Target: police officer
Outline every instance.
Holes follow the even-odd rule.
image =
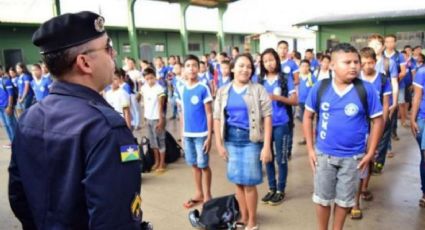
[[[51,94],[42,101],[33,106],[21,117],[12,146],[12,157],[9,169],[9,199],[12,210],[25,229],[141,229],[141,221],[142,213],[140,207],[141,199],[139,195],[141,183],[139,164],[138,148],[131,132],[126,126],[124,119],[109,106],[99,93],[111,82],[115,67],[114,60],[116,53],[104,28],[104,18],[92,12],[81,12],[74,14],[66,14],[53,18],[41,25],[32,38],[33,43],[40,48],[43,60],[56,79],[51,88]]]

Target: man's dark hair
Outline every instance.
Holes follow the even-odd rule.
[[[221,65],[226,65],[230,66],[231,64],[231,62],[227,60],[223,60],[221,63]]]
[[[53,76],[58,77],[62,76],[66,73],[67,73],[71,70],[76,58],[77,57],[72,54],[71,53],[71,49],[65,49],[67,50],[62,50],[57,52],[53,52],[45,54],[42,55],[42,60],[46,65],[50,72]]]
[[[144,59],[139,62],[149,65],[150,63],[146,60]]]
[[[116,67],[114,73],[114,74],[120,78],[120,79],[124,79],[126,75],[126,72],[121,68]]]
[[[393,38],[395,42],[396,40],[397,42],[397,38],[396,35],[392,34],[388,34],[390,35],[385,35],[385,39],[388,38]]]
[[[289,47],[289,45],[287,41],[285,40],[280,40],[277,45],[278,46],[282,44],[284,44]]]
[[[301,64],[305,63],[309,65],[307,66],[310,66],[310,61],[306,59],[304,59],[300,61],[300,67],[301,65]]]
[[[313,53],[314,51],[314,49],[310,48],[308,50],[307,48],[305,52],[308,53],[306,52]]]
[[[185,65],[187,61],[192,60],[196,62],[197,62],[197,63],[199,67],[200,62],[199,58],[197,56],[190,54],[185,58],[184,63]]]
[[[40,69],[41,69],[41,65],[38,63],[36,63],[34,64],[31,65],[37,68]]]
[[[338,45],[334,46],[332,50],[332,54],[337,52],[354,53],[358,54],[358,52],[356,48],[350,44],[348,43],[339,43]]]
[[[322,55],[320,61],[324,61],[322,60],[327,59],[330,61],[331,61],[331,56],[327,54],[323,54],[325,55]]]
[[[200,61],[199,64],[205,65],[205,62],[204,61]]]
[[[294,53],[294,57],[297,59],[301,59],[301,53],[299,51],[295,51]]]
[[[369,47],[365,47],[360,50],[360,56],[363,58],[371,58],[376,61],[377,60],[375,51],[371,48]]]
[[[408,48],[412,49],[412,46],[408,45],[405,45],[404,47],[404,51],[406,49],[410,49]]]
[[[227,53],[225,52],[220,52],[220,55],[226,58],[228,57]]]
[[[142,74],[144,77],[150,74],[154,75],[155,77],[156,75],[156,73],[154,69],[149,67],[149,68],[144,69]]]

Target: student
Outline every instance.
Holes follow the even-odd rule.
[[[173,72],[173,68],[176,63],[176,56],[174,55],[170,55],[168,59],[167,73]]]
[[[18,88],[18,75],[14,67],[9,67],[8,70],[8,74],[11,79],[12,83],[14,86],[14,87]]]
[[[164,89],[165,91],[167,88],[167,84],[166,79],[168,71],[167,67],[164,66],[164,62],[162,58],[162,57],[159,56],[154,59],[154,64],[156,72],[156,75],[158,82]]]
[[[177,101],[181,107],[182,125],[185,157],[187,164],[191,166],[195,182],[195,195],[184,203],[184,207],[188,209],[205,202],[211,199],[211,182],[212,174],[209,165],[209,153],[211,146],[212,124],[212,98],[208,87],[198,81],[199,65],[199,58],[193,55],[188,55],[184,62],[184,72],[186,79],[186,83],[178,92],[178,96]]]
[[[420,56],[422,53],[422,46],[418,45],[419,46],[415,46],[413,49],[413,57],[415,60],[416,62],[417,60]]]
[[[231,68],[233,80],[232,83],[225,86],[218,91],[214,106],[214,122],[215,138],[217,150],[220,155],[227,163],[227,177],[230,182],[236,185],[236,196],[239,206],[241,215],[240,222],[242,226],[246,226],[245,230],[258,230],[257,219],[257,210],[258,194],[256,186],[262,183],[262,170],[261,163],[269,163],[272,159],[271,147],[272,125],[272,109],[270,97],[262,85],[249,83],[255,68],[250,55],[246,54],[241,54],[235,58]]]
[[[171,99],[172,105],[172,115],[171,119],[173,120],[177,118],[178,118],[178,107],[177,103],[178,93],[178,89],[182,87],[184,83],[182,77],[182,64],[178,63],[177,62],[174,66],[173,71],[173,76],[171,81],[172,89],[173,89],[172,94],[172,101]]]
[[[425,56],[424,54],[420,54],[416,60],[416,64],[415,71],[416,73],[418,69],[424,65]]]
[[[18,75],[18,79],[17,83],[18,87],[18,98],[16,110],[17,115],[18,119],[20,115],[33,104],[33,92],[31,88],[32,77],[30,73],[28,71],[25,64],[19,62],[19,63],[16,64],[16,71]]]
[[[41,63],[40,61],[41,71],[42,69],[42,74],[43,78],[47,78],[52,82],[53,82],[53,78],[50,73],[49,69],[47,67],[46,63],[42,61]]]
[[[207,72],[207,67],[205,62],[201,61],[200,60],[200,65],[199,80],[198,78],[199,82],[200,82],[210,87],[210,75],[208,71]]]
[[[223,61],[221,64],[221,73],[218,78],[217,84],[215,87],[216,91],[226,85],[230,83],[230,62],[228,61]]]
[[[9,140],[9,143],[3,146],[5,148],[11,148],[11,144],[14,137],[17,123],[16,119],[14,115],[14,101],[18,98],[14,98],[13,86],[11,81],[9,77],[5,75],[4,68],[0,64],[0,112],[1,118]]]
[[[329,67],[330,61],[331,61],[331,57],[330,56],[325,54],[326,55],[322,55],[320,61],[320,67],[314,72],[314,76],[316,76],[317,80],[320,81],[324,79],[331,78],[332,78],[332,71]]]
[[[155,161],[152,168],[157,174],[161,174],[165,172],[166,168],[165,163],[165,119],[164,110],[163,106],[165,105],[164,101],[166,97],[163,87],[161,87],[157,81],[155,70],[148,68],[143,71],[143,76],[146,82],[141,88],[141,92],[143,97],[145,109],[144,112],[144,117],[146,120],[148,136],[150,143],[152,150],[153,148]]]
[[[319,62],[315,58],[313,51],[313,49],[308,49],[305,51],[305,55],[304,58],[308,60],[309,60],[310,64],[310,70],[311,72],[315,72],[319,67],[320,66]]]
[[[415,60],[410,56],[411,52],[410,50],[409,52],[409,46],[399,53],[403,55],[405,62],[406,74],[404,78],[399,81],[399,88],[404,88],[404,95],[401,89],[399,95],[399,112],[401,123],[401,124],[404,128],[408,128],[409,124],[407,123],[409,106],[411,102],[411,88],[412,84],[414,67],[413,67],[415,64],[413,60]]]
[[[277,205],[281,203],[285,197],[285,191],[288,172],[288,158],[290,138],[291,138],[290,131],[292,124],[290,119],[288,107],[290,107],[297,104],[297,96],[292,78],[286,78],[281,70],[280,60],[277,53],[274,49],[270,48],[264,51],[261,56],[260,66],[261,70],[259,83],[264,86],[272,102],[272,144],[271,149],[274,149],[273,157],[271,162],[267,163],[266,168],[269,187],[269,191],[262,199],[263,204]],[[277,182],[276,184],[275,160],[278,166],[278,175]]]
[[[412,132],[418,143],[420,149],[419,154],[421,159],[419,164],[420,172],[421,184],[422,196],[419,201],[420,207],[425,208],[425,132],[425,98],[424,94],[425,84],[425,67],[420,67],[417,71],[413,84],[414,88],[414,95],[412,107],[412,112],[410,120],[411,122],[411,128]]]
[[[46,97],[49,93],[50,87],[52,83],[52,80],[48,77],[43,77],[42,74],[42,69],[40,65],[38,64],[33,64],[31,68],[31,69],[33,80],[31,83],[31,87],[34,93],[36,101],[39,102]]]
[[[384,53],[384,57],[392,60],[395,62],[397,69],[397,77],[399,84],[401,83],[406,74],[406,62],[402,54],[396,50],[396,45],[397,39],[395,35],[390,34],[385,36],[384,41],[385,48]],[[391,120],[392,124],[391,125],[392,139],[398,141],[399,139],[397,132],[397,127],[398,113],[399,109],[398,102],[403,104],[405,103],[404,99],[405,89],[402,84],[402,88],[399,85],[397,95],[393,98],[396,99],[398,103],[392,106],[395,106],[393,116]]]
[[[346,42],[334,46],[331,56],[331,66],[335,74],[334,78],[321,81],[313,87],[307,99],[303,127],[306,138],[310,165],[314,174],[314,189],[313,200],[316,205],[316,212],[318,220],[318,229],[323,230],[328,229],[332,203],[335,202],[333,225],[333,229],[343,229],[344,223],[348,210],[355,205],[355,195],[360,179],[360,172],[364,171],[367,166],[372,159],[383,129],[382,108],[373,85],[358,79],[360,68],[359,54],[355,48]],[[315,112],[318,116],[315,145],[313,147],[313,128],[312,123]],[[372,122],[369,140],[365,138],[369,132],[368,119]]]
[[[140,72],[143,73],[143,71],[147,68],[151,67],[152,69],[151,63],[148,62],[150,61],[145,60],[141,60],[140,63]],[[143,74],[142,76],[142,83],[144,83]]]
[[[293,60],[288,57],[288,53],[289,47],[288,42],[284,40],[282,40],[278,42],[277,47],[277,52],[279,56],[280,60],[281,68],[282,72],[284,73],[286,77],[291,77],[295,85],[298,85],[299,79],[299,71],[298,66]]]
[[[372,48],[375,52],[377,61],[375,66],[375,70],[380,73],[384,74],[389,78],[391,82],[392,96],[390,99],[390,112],[389,110],[390,122],[397,113],[396,113],[395,109],[397,105],[398,101],[398,97],[395,95],[398,95],[398,73],[396,64],[393,59],[386,58],[383,54],[384,48],[384,37],[378,34],[373,34],[368,37],[368,47]],[[378,145],[378,155],[375,161],[373,169],[373,173],[377,174],[381,173],[385,163],[386,156],[392,153],[389,151],[391,143],[391,125],[389,127],[385,127],[384,131],[383,138],[389,138],[390,140],[382,142],[388,143],[386,146],[382,145]]]
[[[298,98],[300,110],[300,114],[301,122],[303,121],[303,117],[305,108],[305,102],[310,91],[314,84],[318,81],[316,76],[311,73],[310,68],[310,63],[307,59],[303,59],[301,62],[299,67],[300,71],[300,82],[298,90],[299,94]],[[306,143],[305,137],[302,138],[304,139],[297,143],[300,145],[305,145]]]
[[[138,93],[142,84],[143,80],[142,73],[138,70],[136,68],[136,64],[134,59],[130,57],[126,57],[126,65],[127,69],[126,73],[129,78],[132,82],[133,87],[133,91],[130,95],[130,99],[131,103],[130,102],[131,109],[130,107],[131,117],[131,124],[132,130],[140,130],[141,128],[142,123],[140,119],[141,109],[142,111],[140,104],[138,103],[140,99],[138,96]]]
[[[239,54],[239,47],[236,46],[232,48],[232,53],[231,51],[232,59],[233,61]]]
[[[120,72],[124,70],[116,68],[114,72],[114,75],[112,79],[111,89],[106,92],[105,95],[105,99],[114,109],[116,111],[123,117],[126,123],[128,128],[131,129],[131,124],[130,101],[130,94],[127,93],[124,89],[120,87],[120,80],[122,73]]]
[[[389,118],[389,110],[391,93],[391,87],[390,80],[385,74],[377,72],[375,68],[376,62],[376,55],[373,49],[369,47],[364,47],[360,52],[362,70],[360,78],[364,81],[368,82],[373,84],[375,90],[378,95],[383,108],[383,120],[386,128],[390,125]],[[373,195],[368,188],[371,175],[371,171],[370,171],[373,166],[373,162],[371,161],[366,170],[361,174],[359,187],[356,196],[356,202],[355,206],[351,209],[351,219],[361,219],[363,216],[362,211],[360,205],[360,198],[365,201],[369,201],[373,200]],[[379,142],[378,146],[387,146],[388,144],[389,138],[382,137]]]
[[[293,51],[292,54],[293,59],[294,61],[297,65],[298,66],[300,65],[301,59],[301,53],[297,51]]]

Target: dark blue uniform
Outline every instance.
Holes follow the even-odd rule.
[[[133,135],[127,127],[123,118],[111,108],[103,98],[96,92],[82,85],[60,82],[55,82],[51,89],[51,94],[42,101],[33,106],[21,116],[12,147],[12,157],[9,169],[9,199],[13,211],[26,229],[140,229],[140,222],[141,216],[137,209],[138,204],[133,202],[140,192],[141,181],[139,163],[138,159],[125,162],[121,159],[122,147],[136,144]]]

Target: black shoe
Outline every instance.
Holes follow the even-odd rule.
[[[275,195],[276,191],[274,190],[269,190],[269,192],[263,197],[261,201],[262,201],[263,204],[268,204],[272,197]]]
[[[279,191],[275,193],[273,197],[272,197],[268,203],[271,205],[277,205],[283,202],[285,195],[285,194],[286,193],[282,192]]]

